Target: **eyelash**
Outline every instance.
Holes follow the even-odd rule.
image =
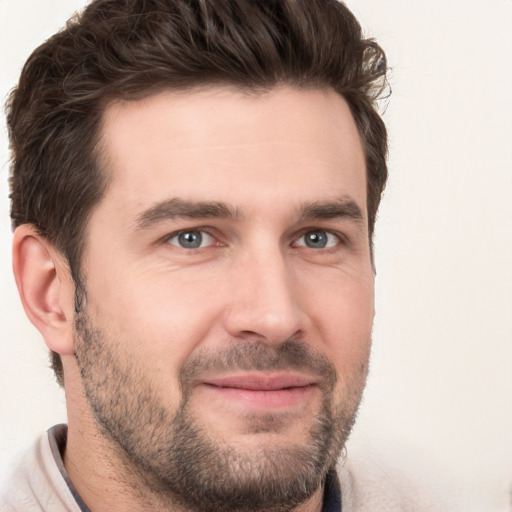
[[[336,250],[340,246],[344,244],[345,239],[341,234],[326,229],[320,228],[305,228],[301,233],[299,237],[297,237],[293,243],[294,246],[303,247],[309,248],[315,250],[321,250],[325,252],[332,252]],[[325,234],[328,238],[327,244],[330,238],[334,237],[336,239],[336,243],[328,247],[315,248],[307,246],[306,242],[305,244],[298,245],[298,242],[303,239],[307,234],[320,233]]]
[[[299,235],[295,237],[291,247],[302,247],[325,252],[334,252],[341,246],[347,243],[345,236],[337,232],[321,228],[313,228],[309,227],[302,230]],[[187,251],[195,251],[200,250],[212,245],[216,245],[215,243],[210,243],[205,247],[184,247],[178,243],[174,244],[171,241],[183,235],[197,233],[203,236],[205,235],[210,237],[217,242],[217,245],[222,245],[222,242],[219,242],[218,235],[213,234],[211,229],[203,227],[197,227],[199,228],[185,229],[172,233],[164,238],[165,243],[169,244]],[[329,238],[333,237],[336,239],[336,243],[329,247],[325,247],[315,248],[308,246],[306,242],[299,245],[299,241],[308,234],[315,233],[325,233]],[[204,240],[200,240],[201,244]]]
[[[188,234],[197,233],[202,236],[207,235],[220,244],[218,241],[218,237],[215,236],[209,229],[200,227],[201,228],[186,229],[175,232],[165,237],[165,242],[171,245],[187,250],[197,250],[202,249],[205,247],[190,248],[184,247],[177,244],[172,244],[171,241],[183,235]],[[208,244],[211,245],[216,245],[214,244]]]

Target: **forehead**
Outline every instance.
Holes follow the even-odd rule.
[[[213,88],[191,92],[165,91],[142,100],[113,102],[105,111],[102,130],[103,161],[111,180],[104,201],[113,201],[119,209],[134,210],[170,197],[180,197],[187,200],[215,200],[238,204],[248,203],[261,205],[283,201],[283,192],[299,201],[318,200],[318,195],[355,196],[363,210],[366,205],[366,184],[364,155],[359,135],[348,106],[342,97],[331,90],[304,90],[287,87],[281,87],[259,94],[247,93],[228,88]]]

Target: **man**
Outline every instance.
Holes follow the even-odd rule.
[[[11,187],[14,273],[24,308],[51,351],[53,369],[66,394],[68,425],[51,428],[19,465],[2,499],[2,510],[59,510],[286,511],[412,510],[386,491],[359,485],[348,467],[335,468],[353,425],[367,375],[373,316],[372,236],[377,210],[386,179],[386,130],[374,107],[386,73],[385,55],[375,42],[363,38],[359,24],[345,6],[335,0],[290,0],[255,2],[248,0],[97,0],[30,56],[8,106],[8,123],[13,155]]]

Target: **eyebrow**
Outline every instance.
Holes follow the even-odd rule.
[[[163,221],[178,219],[191,219],[224,218],[236,220],[241,218],[240,211],[224,202],[201,202],[189,201],[179,198],[173,198],[155,204],[136,217],[135,222],[135,228],[141,230],[146,229]],[[300,209],[300,221],[347,218],[360,223],[364,220],[361,208],[351,198],[342,198],[332,201],[322,201],[303,204]]]
[[[223,218],[236,219],[240,217],[239,212],[234,208],[223,202],[193,202],[177,198],[173,198],[155,204],[140,214],[135,220],[135,225],[137,229],[146,229],[165,220],[182,219]]]
[[[325,201],[309,203],[302,206],[301,213],[301,221],[312,220],[324,220],[345,218],[356,221],[358,223],[364,223],[364,218],[362,210],[355,201],[349,198],[344,197],[333,201]]]

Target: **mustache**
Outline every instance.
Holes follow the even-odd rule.
[[[194,382],[198,380],[205,374],[210,372],[221,373],[233,371],[294,371],[312,374],[318,377],[321,385],[328,390],[332,390],[337,380],[337,374],[333,364],[329,361],[325,355],[313,349],[306,343],[300,340],[288,340],[277,346],[270,346],[261,342],[238,343],[217,351],[205,351],[190,357],[180,368],[178,378],[179,384],[184,395],[190,390]]]

